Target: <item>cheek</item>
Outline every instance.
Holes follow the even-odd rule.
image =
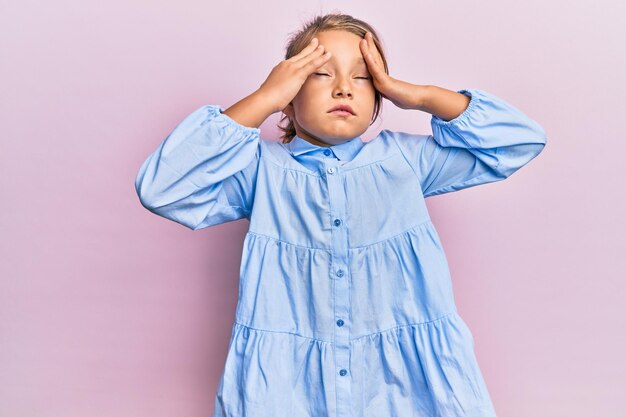
[[[373,107],[375,103],[375,101],[376,91],[373,86],[369,86],[364,93],[365,96],[366,94],[367,99],[365,100],[368,104],[368,105]]]
[[[319,94],[319,88],[317,88],[309,82],[303,84],[300,89],[296,96],[295,100],[297,99],[300,104],[305,106],[314,101]]]

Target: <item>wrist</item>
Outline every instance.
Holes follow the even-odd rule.
[[[272,94],[262,89],[259,89],[250,95],[254,98],[254,100],[264,107],[268,109],[268,111],[272,114],[276,113],[281,111],[282,109]]]
[[[416,110],[425,111],[428,107],[428,98],[432,90],[430,85],[413,85],[412,90],[412,108]]]

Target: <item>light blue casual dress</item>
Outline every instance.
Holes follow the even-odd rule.
[[[193,230],[247,218],[250,226],[244,238],[237,306],[224,370],[215,397],[214,417],[492,417],[496,414],[475,356],[473,334],[457,312],[446,255],[425,204],[425,198],[507,178],[542,152],[547,139],[543,128],[512,105],[478,88],[457,91],[472,98],[464,112],[450,121],[431,116],[432,135],[383,130],[367,143],[360,136],[338,145],[320,148],[297,136],[288,144],[260,138],[260,129],[237,124],[219,105],[204,105],[187,116],[144,161],[136,177],[136,190],[144,208]]]

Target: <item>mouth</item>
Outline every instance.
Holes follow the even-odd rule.
[[[340,105],[335,106],[328,111],[330,114],[343,117],[355,115],[355,114],[353,110],[349,105],[342,104]]]
[[[353,116],[353,114],[348,111],[342,110],[336,110],[328,112],[330,113],[330,114],[335,116],[344,117]]]

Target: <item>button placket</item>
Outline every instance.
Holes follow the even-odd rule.
[[[336,375],[337,402],[336,407],[338,417],[351,416],[351,378],[349,377],[350,351],[350,281],[348,273],[348,239],[345,221],[345,215],[346,203],[343,180],[338,160],[329,158],[323,161],[329,196],[331,231],[332,261],[332,273],[330,277],[333,281],[333,294],[335,321],[333,340]]]

